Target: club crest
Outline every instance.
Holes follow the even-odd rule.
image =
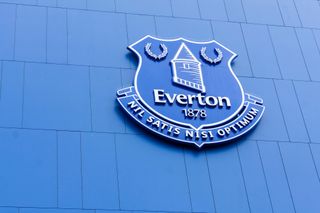
[[[119,102],[126,112],[139,123],[148,129],[158,134],[181,143],[192,143],[200,147],[206,144],[215,144],[231,140],[244,134],[257,124],[264,112],[263,100],[244,92],[241,84],[231,68],[231,62],[238,55],[214,40],[207,42],[194,42],[182,38],[174,39],[161,39],[147,36],[127,47],[139,57],[139,65],[134,80],[134,86],[122,89],[117,92]]]

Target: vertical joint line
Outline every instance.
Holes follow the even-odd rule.
[[[212,197],[213,204],[215,209],[215,212],[217,212],[216,207],[217,209],[216,205],[214,193],[212,179],[209,167],[208,156],[207,157],[207,153],[205,150],[205,155],[207,170],[209,178],[210,186],[211,193]]]
[[[170,0],[170,4],[171,12],[172,17],[174,17],[174,13],[172,0]]]
[[[251,207],[250,205],[248,193],[245,179],[244,175],[243,168],[241,160],[239,151],[238,146],[236,143],[236,149],[239,162],[240,166],[241,174],[244,186],[246,197],[249,210],[250,213],[251,211]]]
[[[123,74],[124,70],[122,69],[120,69],[120,75],[121,87],[124,88],[125,87],[123,78]],[[124,127],[124,131],[126,134],[127,130],[127,125],[128,125],[124,116],[120,116],[122,117],[121,121],[122,120]]]
[[[68,21],[69,17],[68,19],[69,13],[67,8],[66,11],[66,27],[67,41],[67,64],[69,64],[69,34],[68,23],[69,19]]]
[[[14,37],[13,52],[13,60],[15,60],[16,50],[16,39],[17,41],[16,37],[17,25],[18,14],[17,16],[18,10],[18,5],[15,5],[15,17],[14,26],[15,24],[14,29]]]
[[[270,204],[272,211],[273,212],[274,212],[274,208],[272,202],[270,192],[268,185],[268,183],[264,167],[260,151],[260,148],[258,144],[258,141],[256,141],[256,144],[257,148],[260,161],[261,165],[264,178],[267,191],[270,203]]]
[[[26,65],[25,61],[23,64],[22,77],[22,100],[21,115],[21,126],[23,129],[24,125],[24,102],[25,96],[24,98],[25,94],[25,74],[26,70],[25,69]]]
[[[224,9],[227,17],[228,22],[229,20],[229,15],[227,9],[227,5],[225,1],[226,0],[223,0]]]
[[[307,127],[306,123],[302,109],[301,105],[296,89],[294,82],[292,82],[292,84],[296,98],[296,99],[298,103],[299,109],[303,120],[303,124],[304,124],[308,137],[310,143],[311,141],[311,139],[308,128]]]
[[[215,35],[214,30],[213,22],[210,22],[210,28],[212,33],[213,39],[215,39]]]
[[[202,15],[200,7],[199,0],[196,1],[197,5],[200,19],[204,18],[202,16]]]
[[[92,88],[91,73],[91,67],[88,67],[88,76],[89,80],[88,84],[89,82],[89,86],[88,90],[89,89],[90,107],[90,126],[92,132],[93,130],[93,115],[92,100],[93,102],[92,97]]]
[[[303,26],[302,23],[299,13],[299,12],[296,5],[295,0],[293,0],[293,2],[295,9],[297,13],[297,14],[300,24],[301,28]]]
[[[247,41],[246,41],[244,33],[242,24],[240,22],[239,26],[240,24],[240,28],[242,35],[244,43],[247,56],[250,68],[250,70],[252,77],[254,77],[253,68],[249,53],[249,51],[247,45]]]
[[[278,58],[278,56],[276,52],[274,42],[272,38],[269,26],[267,24],[266,28],[267,27],[268,34],[270,39],[274,55],[276,56],[276,60],[279,71],[281,78],[282,79],[283,79],[283,75],[282,72]]]
[[[128,21],[127,14],[124,14],[125,22],[126,34],[127,42],[127,46],[131,45],[129,43],[130,41],[129,40],[128,25]]]
[[[311,148],[311,144],[309,142],[308,147],[309,145],[309,149],[311,156],[314,166],[314,168],[316,172],[319,182],[320,182],[320,178],[317,166],[316,165],[316,164],[313,153]]]
[[[115,13],[117,10],[117,0],[114,0],[114,7],[115,11],[114,9]]]
[[[48,16],[48,7],[46,7],[46,43],[45,47],[46,51],[45,58],[46,62],[48,62],[48,21],[49,23]]]
[[[284,26],[286,26],[285,22],[284,21],[283,15],[281,10],[280,5],[278,0],[276,0],[277,5],[279,13],[280,13],[281,19]]]
[[[241,1],[241,7],[244,15],[245,21],[246,24],[247,22],[247,18],[244,7],[243,2],[243,0],[239,0]]]
[[[1,61],[0,64],[0,102],[2,98],[3,86],[3,61]]]
[[[291,143],[291,140],[287,125],[284,115],[282,107],[280,102],[279,95],[277,91],[276,84],[275,85],[275,81],[273,78],[272,80],[275,91],[277,99],[280,109],[282,117],[285,127],[288,138]]]
[[[294,201],[292,194],[291,188],[289,182],[288,176],[286,170],[283,158],[281,151],[281,149],[278,141],[277,144],[277,145],[281,160],[283,171],[284,171],[287,184],[290,194],[291,201],[295,212],[296,212],[296,209]]]
[[[294,29],[293,27],[294,34],[295,32],[296,39],[297,39],[300,51],[303,58],[304,64],[306,68],[310,82],[312,80],[311,77],[308,66],[307,65],[306,59],[302,50],[302,48],[300,40],[298,36],[298,34],[295,27]]]
[[[56,163],[57,161],[56,169],[57,175],[56,173],[57,182],[56,180],[57,186],[57,196],[56,194],[57,198],[56,196],[57,202],[57,208],[59,208],[59,141],[58,132],[57,130],[55,131],[56,135],[56,156],[57,160]]]
[[[186,177],[187,181],[188,193],[189,199],[191,210],[192,213],[194,211],[193,208],[191,196],[190,185],[188,174],[187,164],[186,162],[185,149],[182,150],[182,151],[184,163]]]
[[[156,35],[157,37],[158,35],[158,31],[156,17],[154,16],[153,15],[154,27]]]
[[[311,29],[312,35],[314,39],[317,49],[319,53],[320,56],[320,43],[318,44],[316,37],[314,33],[314,31],[315,30]],[[320,32],[320,31],[319,30],[319,32]],[[320,39],[319,38],[319,40],[320,40]]]
[[[120,193],[120,189],[119,174],[118,158],[117,150],[116,135],[116,134],[113,135],[114,141],[113,140],[114,144],[115,158],[116,166],[115,164],[116,168],[116,174],[117,182],[118,198],[118,206],[121,211],[121,204],[120,197],[121,199]]]
[[[84,204],[83,200],[84,196],[83,189],[83,157],[82,148],[83,144],[82,137],[82,132],[78,133],[80,134],[80,148],[79,146],[80,150],[80,164],[81,180],[81,205],[82,209],[84,207],[83,202]]]

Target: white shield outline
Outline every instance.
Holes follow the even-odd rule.
[[[136,92],[137,95],[139,99],[142,103],[144,105],[153,113],[162,118],[175,124],[177,124],[183,126],[187,126],[197,131],[203,129],[201,128],[208,127],[217,126],[230,120],[233,118],[240,112],[244,105],[244,91],[242,86],[239,80],[233,71],[231,66],[231,62],[237,57],[237,54],[232,51],[228,48],[218,42],[214,40],[209,41],[205,42],[197,42],[188,40],[181,37],[174,39],[161,39],[154,37],[150,35],[147,35],[142,38],[134,43],[128,46],[128,49],[132,51],[137,55],[139,59],[139,63],[135,74],[134,81],[134,85]],[[216,43],[216,44],[221,46],[231,53],[233,55],[229,58],[228,63],[228,67],[231,73],[235,79],[239,86],[241,91],[241,103],[237,110],[231,115],[227,118],[218,122],[213,123],[209,124],[205,124],[201,125],[197,128],[195,127],[191,124],[181,122],[173,120],[161,114],[148,105],[141,96],[138,89],[137,85],[138,85],[137,81],[138,75],[141,69],[142,63],[142,58],[140,54],[137,50],[135,50],[133,46],[148,38],[150,38],[155,40],[168,42],[183,41],[196,44],[207,44]]]

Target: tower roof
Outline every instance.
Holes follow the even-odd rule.
[[[179,60],[183,60],[199,62],[195,56],[194,56],[190,50],[186,45],[185,43],[182,43],[179,48],[177,52],[172,61]]]

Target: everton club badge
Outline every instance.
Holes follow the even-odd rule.
[[[199,147],[205,144],[215,144],[225,142],[236,138],[246,133],[256,125],[262,116],[265,108],[262,99],[244,92],[241,84],[231,68],[231,63],[237,55],[233,52],[216,41],[202,42],[190,41],[182,38],[174,39],[160,39],[147,36],[127,47],[139,57],[139,65],[135,75],[133,86],[117,91],[118,101],[126,112],[136,121],[151,131],[180,143],[192,143]]]

